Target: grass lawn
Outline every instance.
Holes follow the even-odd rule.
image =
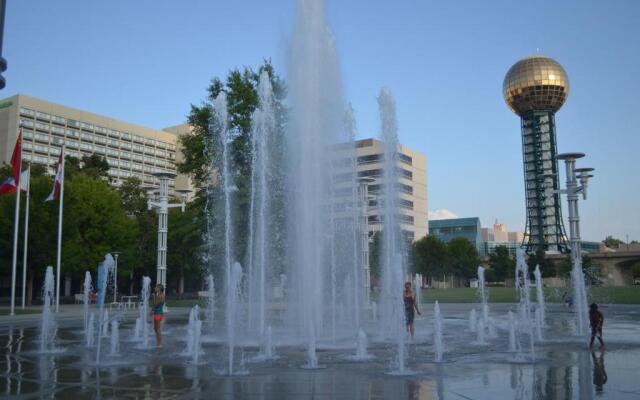
[[[632,287],[594,287],[590,289],[589,297],[589,301],[605,304],[609,303],[624,304],[640,304],[640,288]],[[475,288],[455,288],[451,289],[422,289],[422,301],[432,303],[437,300],[441,303],[467,303],[476,302],[480,299]],[[497,303],[506,302],[518,302],[518,296],[515,288],[493,287],[488,288],[489,296],[489,302]],[[562,296],[565,291],[565,288],[544,288],[546,302],[562,302]],[[534,302],[536,298],[536,290],[532,286],[531,291]]]
[[[15,313],[16,315],[27,314],[37,314],[41,313],[41,309],[27,309],[23,310],[18,308],[15,309]],[[0,309],[0,316],[5,316],[9,315],[9,308],[4,308]]]

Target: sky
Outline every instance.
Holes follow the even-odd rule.
[[[581,151],[588,155],[577,164],[595,168],[595,178],[590,181],[588,200],[580,202],[582,239],[597,241],[608,235],[640,241],[640,137],[634,114],[640,111],[640,2],[633,0],[516,1],[326,0],[327,21],[336,39],[346,98],[355,109],[360,138],[379,136],[379,119],[376,98],[382,86],[390,88],[396,100],[401,142],[427,155],[429,210],[440,216],[480,217],[483,226],[491,226],[497,218],[511,230],[523,230],[525,222],[524,186],[519,118],[508,109],[502,97],[502,82],[509,67],[524,56],[540,53],[560,61],[570,77],[570,92],[567,102],[556,115],[558,152]],[[295,0],[201,0],[181,1],[159,0],[63,1],[9,0],[6,14],[3,55],[9,61],[2,98],[21,93],[154,128],[161,128],[183,123],[191,105],[203,102],[210,79],[238,67],[255,67],[268,58],[286,80],[286,54]]]

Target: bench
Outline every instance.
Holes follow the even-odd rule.
[[[207,291],[198,291],[198,298],[200,299],[204,299],[208,298],[209,292]]]

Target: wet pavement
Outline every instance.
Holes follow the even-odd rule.
[[[355,344],[352,338],[340,335],[336,340],[320,340],[318,346],[318,359],[325,369],[309,370],[301,368],[306,362],[306,349],[300,345],[283,345],[292,341],[274,328],[274,341],[279,358],[268,362],[252,362],[258,351],[257,344],[239,335],[237,340],[243,347],[237,350],[236,370],[244,371],[246,375],[226,376],[227,350],[219,336],[217,323],[204,326],[201,365],[192,365],[189,357],[184,357],[187,309],[174,309],[167,316],[164,348],[140,349],[141,344],[130,340],[135,318],[133,313],[121,316],[119,354],[103,356],[101,363],[96,367],[96,349],[85,347],[80,308],[62,314],[58,320],[57,353],[39,354],[37,316],[23,316],[19,319],[0,317],[0,398],[60,398],[147,399],[166,398],[191,399],[512,399],[640,399],[640,306],[611,306],[604,309],[606,350],[589,351],[584,338],[573,335],[573,319],[570,311],[559,305],[551,305],[547,313],[548,327],[544,330],[545,340],[535,344],[535,362],[531,362],[528,353],[518,357],[508,351],[507,310],[515,310],[515,305],[491,304],[491,316],[496,320],[497,338],[487,338],[488,345],[477,345],[475,334],[469,331],[467,318],[472,304],[443,304],[445,354],[443,363],[433,363],[431,304],[424,304],[422,317],[416,321],[416,338],[408,347],[410,376],[389,375],[396,355],[396,345],[377,338],[376,325],[370,322],[364,327],[372,342],[368,352],[375,357],[367,362],[349,361],[346,356],[354,353]],[[109,339],[102,339],[103,355],[108,353]]]

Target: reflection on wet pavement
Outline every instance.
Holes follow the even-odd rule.
[[[418,320],[416,341],[408,346],[410,369],[417,373],[410,376],[391,376],[386,374],[394,354],[393,346],[387,343],[374,343],[368,350],[375,358],[368,362],[353,362],[344,357],[354,351],[348,338],[337,344],[320,343],[318,354],[326,369],[309,371],[300,368],[305,362],[305,349],[301,346],[281,346],[277,348],[280,358],[267,362],[250,362],[258,350],[257,346],[244,346],[238,355],[247,360],[248,376],[225,376],[226,349],[212,331],[203,343],[203,365],[191,365],[188,357],[181,355],[185,345],[185,318],[176,316],[168,320],[165,348],[140,350],[126,337],[133,328],[131,320],[123,319],[121,326],[121,350],[119,355],[107,358],[96,368],[95,349],[86,347],[83,339],[82,320],[59,322],[58,345],[63,351],[53,354],[38,354],[37,326],[0,325],[0,344],[4,349],[4,357],[0,358],[0,398],[155,398],[202,399],[391,399],[583,399],[604,398],[609,399],[640,398],[640,340],[639,315],[629,307],[618,306],[609,308],[606,327],[607,349],[587,349],[586,339],[567,335],[571,315],[560,307],[550,310],[545,342],[536,344],[536,362],[516,360],[506,349],[508,331],[499,325],[498,334],[486,347],[473,344],[474,334],[467,331],[469,306],[444,304],[443,309],[446,352],[442,363],[433,363],[430,314]],[[504,313],[504,324],[509,305],[491,305],[498,321]]]

